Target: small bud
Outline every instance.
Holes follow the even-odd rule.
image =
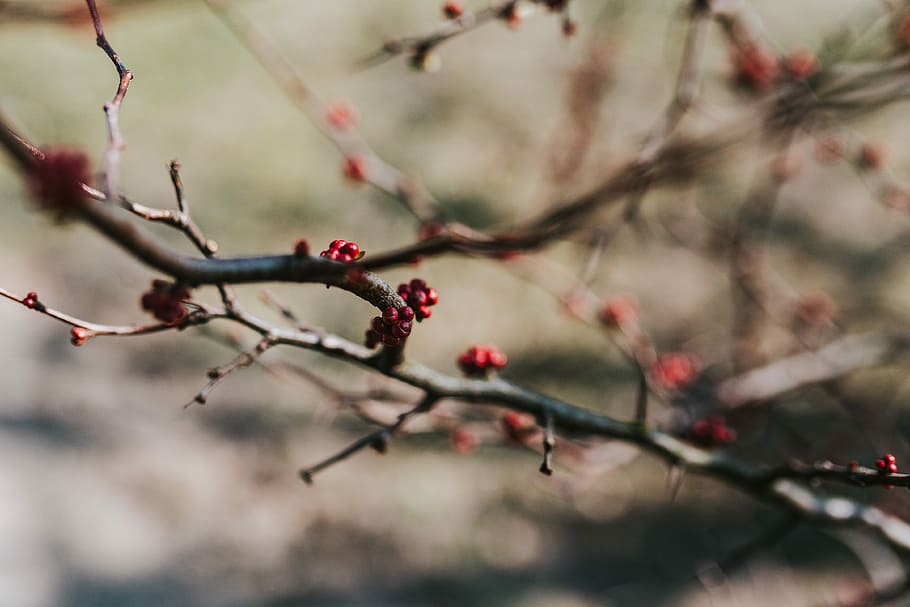
[[[366,181],[367,173],[367,162],[362,156],[356,155],[345,157],[343,167],[343,175],[351,182],[357,184],[361,184]]]
[[[799,49],[788,56],[785,61],[785,67],[786,71],[791,78],[798,81],[806,80],[817,72],[818,68],[818,60],[814,53],[806,49]]]
[[[91,336],[91,334],[87,329],[80,327],[71,327],[71,336],[70,341],[73,346],[81,346],[85,344]]]
[[[887,158],[887,147],[881,143],[867,143],[862,146],[860,154],[860,163],[861,167],[873,171],[881,169]]]
[[[458,0],[448,0],[443,5],[443,14],[450,19],[456,19],[462,16],[464,12],[464,5]]]
[[[336,129],[343,130],[348,129],[356,124],[357,120],[356,113],[353,107],[345,101],[337,101],[327,106],[325,115],[327,123]]]
[[[459,427],[452,430],[449,437],[451,447],[455,452],[464,455],[472,454],[478,447],[479,441],[476,435],[472,432],[463,428]]]
[[[294,255],[300,257],[305,257],[309,255],[309,246],[308,241],[304,239],[300,239],[295,243],[294,250]]]

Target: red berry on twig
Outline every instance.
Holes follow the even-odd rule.
[[[459,356],[457,360],[458,366],[467,377],[486,377],[491,371],[495,371],[505,367],[508,361],[507,356],[493,346],[481,346],[475,345],[470,348]]]

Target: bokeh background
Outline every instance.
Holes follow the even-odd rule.
[[[304,485],[296,473],[370,429],[300,377],[255,365],[217,387],[206,406],[182,407],[205,382],[206,369],[231,360],[236,351],[212,336],[227,334],[249,347],[256,337],[227,325],[127,339],[96,339],[78,350],[69,345],[68,328],[7,301],[0,306],[3,348],[0,375],[0,606],[479,605],[510,606],[835,604],[899,569],[899,557],[861,533],[804,526],[738,560],[736,551],[781,522],[781,514],[711,479],[687,476],[675,498],[667,497],[665,466],[625,445],[585,442],[585,451],[557,453],[557,475],[541,477],[536,454],[502,440],[495,417],[446,404],[438,416],[467,415],[483,444],[469,457],[453,452],[445,430],[418,423],[383,456],[367,451]],[[421,177],[449,217],[478,228],[506,226],[587,189],[631,158],[672,94],[687,24],[683,1],[575,1],[570,4],[580,32],[565,40],[557,17],[539,13],[515,30],[493,23],[441,46],[440,73],[413,71],[402,57],[363,71],[352,67],[387,39],[427,32],[440,24],[439,2],[250,0],[237,5],[326,100],[345,99],[357,108],[361,131],[381,157]],[[123,188],[135,201],[164,208],[174,204],[166,163],[178,157],[194,218],[225,255],[286,252],[302,237],[317,250],[334,238],[356,239],[369,254],[414,241],[417,225],[395,200],[342,178],[340,157],[202,2],[108,2],[107,34],[136,77],[123,106]],[[456,355],[473,343],[495,343],[511,356],[506,378],[627,420],[632,415],[637,375],[605,332],[567,312],[563,297],[585,264],[586,247],[564,243],[507,263],[447,256],[382,274],[393,284],[419,274],[442,293],[440,304],[409,341],[409,356],[454,375]],[[705,236],[731,221],[769,153],[753,141],[738,147],[727,162],[689,183],[648,193],[640,222],[614,238],[590,288],[599,295],[630,293],[640,300],[643,323],[660,349],[696,352],[712,375],[728,374],[731,304],[728,262],[704,247]],[[846,164],[815,163],[812,136],[796,146],[802,170],[785,188],[771,228],[771,266],[787,297],[824,290],[837,305],[839,327],[846,331],[907,322],[910,219],[880,203],[869,181]],[[99,163],[106,139],[102,105],[115,92],[115,74],[86,21],[50,22],[4,18],[0,9],[0,108],[33,142],[76,146]],[[155,276],[83,225],[57,225],[30,209],[21,179],[1,162],[0,285],[91,321],[116,324],[144,321],[137,299]],[[742,456],[772,462],[788,456],[871,459],[885,449],[906,454],[907,363],[899,361],[840,382],[848,404],[812,387],[733,416]],[[777,51],[846,47],[859,59],[888,46],[892,33],[887,4],[847,0],[751,1]],[[706,133],[759,116],[753,97],[731,87],[729,49],[716,27],[709,39],[703,96],[683,125],[688,133]],[[372,312],[368,305],[340,291],[311,286],[269,285],[270,290],[308,322],[358,341]],[[897,104],[835,127],[859,138],[890,143],[889,170],[899,180],[910,168],[907,107]],[[388,387],[413,400],[414,393],[313,353],[275,349],[262,362],[289,362],[348,389]],[[567,179],[555,177],[575,125],[570,90],[594,82],[605,91],[583,128],[592,143]],[[855,495],[895,512],[909,513],[907,497],[876,488]],[[791,333],[772,323],[769,344],[776,355],[797,350]],[[254,312],[275,318],[258,298],[263,287],[243,287],[240,296]],[[158,229],[162,237],[190,250],[176,235]],[[202,290],[199,298],[216,303],[217,293]]]

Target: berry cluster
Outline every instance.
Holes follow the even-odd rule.
[[[169,324],[175,324],[184,320],[188,314],[183,302],[190,298],[190,292],[188,288],[178,283],[171,283],[163,280],[155,279],[152,283],[151,290],[143,294],[141,298],[141,305],[143,309],[150,312],[157,319]]]
[[[336,239],[331,242],[326,250],[320,251],[320,256],[330,260],[348,263],[355,261],[364,255],[364,253],[356,242],[351,242],[340,239]]]
[[[377,316],[372,319],[370,328],[365,333],[365,345],[369,348],[375,348],[380,342],[387,346],[399,346],[403,340],[409,336],[413,327],[412,322],[415,317],[415,312],[410,306],[406,305],[397,309],[391,305],[384,309],[381,316]]]
[[[88,158],[81,152],[65,149],[53,149],[45,152],[44,160],[38,163],[30,170],[28,182],[31,195],[42,209],[56,211],[63,215],[79,206],[86,197],[81,184],[91,181],[91,173]]]
[[[689,438],[695,443],[705,447],[719,446],[733,442],[736,437],[736,432],[728,426],[722,417],[718,416],[710,416],[710,417],[696,421],[691,428]]]
[[[650,370],[653,380],[666,389],[680,389],[692,383],[696,378],[700,369],[700,364],[694,356],[684,353],[670,353],[659,357]]]
[[[472,377],[485,376],[492,370],[497,370],[503,368],[507,363],[507,356],[493,346],[473,346],[457,358],[458,366],[466,376]]]
[[[36,309],[43,310],[43,306],[38,299],[38,296],[36,292],[29,292],[26,296],[22,302],[25,306],[31,309]]]
[[[402,297],[413,310],[417,321],[419,322],[432,316],[432,312],[429,307],[436,305],[438,301],[438,292],[433,288],[428,286],[426,282],[419,278],[415,278],[408,283],[402,283],[398,285],[397,290],[398,294]]]
[[[898,467],[896,463],[896,459],[894,455],[889,452],[876,461],[876,467],[881,474],[892,474],[898,472]]]

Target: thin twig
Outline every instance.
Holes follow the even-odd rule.
[[[367,447],[371,447],[384,454],[388,441],[396,432],[400,431],[407,420],[414,416],[428,411],[434,406],[438,399],[435,395],[427,394],[415,407],[399,415],[397,421],[359,439],[333,456],[327,458],[312,466],[300,470],[299,475],[305,483],[312,484],[314,475],[323,470],[345,459]]]
[[[189,402],[184,405],[184,409],[195,403],[203,406],[207,401],[208,396],[215,387],[223,381],[230,375],[253,364],[270,348],[276,344],[266,336],[258,342],[251,350],[241,353],[231,361],[225,365],[213,368],[208,371],[208,376],[210,380]]]

